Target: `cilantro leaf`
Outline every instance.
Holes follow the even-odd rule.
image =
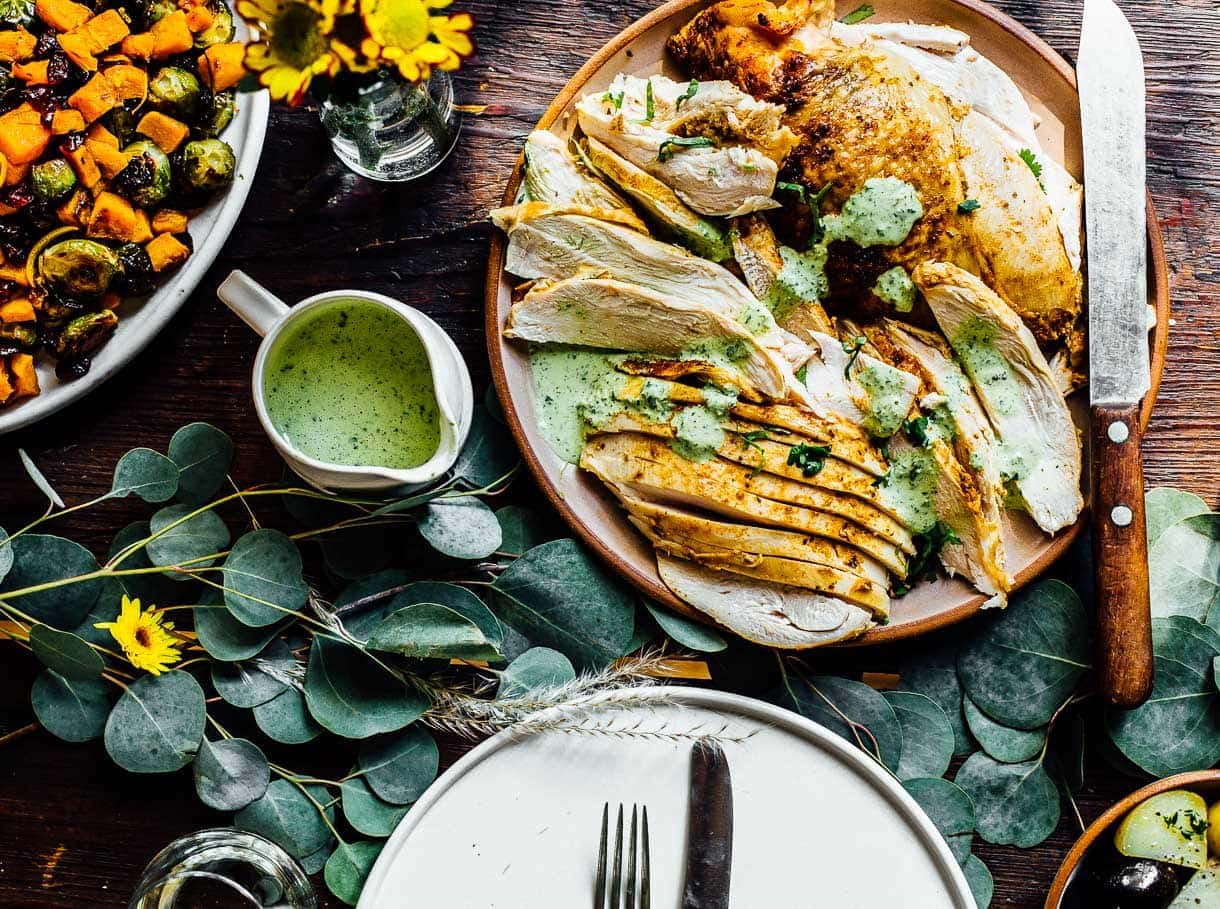
[[[894,596],[901,596],[909,591],[915,582],[922,580],[933,580],[936,575],[936,560],[941,550],[945,545],[958,544],[961,540],[950,526],[938,520],[927,532],[914,535],[913,539],[916,549],[916,554],[908,559],[908,569],[906,583],[897,583],[894,588]]]
[[[699,136],[693,137],[676,137],[665,139],[658,150],[657,160],[663,163],[671,159],[675,153],[675,149],[685,149],[705,147],[717,147],[717,142],[711,138]]]
[[[841,22],[846,25],[853,25],[871,18],[875,14],[875,10],[870,4],[864,4],[841,18]]]
[[[929,422],[928,416],[921,416],[905,421],[901,428],[911,443],[920,447],[928,447],[931,441],[927,433]]]
[[[675,110],[680,110],[683,103],[694,98],[699,90],[699,81],[692,78],[683,95],[679,96],[676,100],[675,105]]]
[[[860,335],[848,341],[842,341],[842,348],[845,353],[849,354],[849,358],[844,368],[843,374],[845,379],[850,379],[850,373],[858,358],[861,350],[868,340],[865,336]]]
[[[826,457],[830,455],[831,451],[830,446],[818,445],[797,444],[790,449],[787,460],[787,465],[799,468],[805,477],[812,477],[823,469]]]
[[[958,214],[968,214],[978,210],[981,206],[977,199],[969,198],[959,203],[957,207]]]
[[[1024,148],[1019,151],[1019,156],[1034,175],[1037,180],[1040,187],[1045,191],[1045,186],[1042,179],[1043,167],[1034,152],[1028,148]]]

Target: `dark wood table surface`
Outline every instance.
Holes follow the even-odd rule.
[[[126,449],[143,443],[163,450],[174,428],[200,418],[229,431],[237,443],[235,478],[241,485],[274,480],[282,468],[253,415],[247,381],[258,340],[214,296],[215,285],[233,268],[242,268],[290,301],[332,287],[357,287],[388,293],[431,314],[452,334],[466,357],[479,389],[489,380],[482,326],[483,276],[490,232],[485,213],[498,201],[524,136],[565,81],[606,39],[655,5],[655,0],[467,0],[456,5],[476,15],[481,55],[457,77],[462,102],[488,106],[480,116],[469,118],[458,151],[438,172],[417,185],[388,187],[363,181],[338,164],[312,110],[275,111],[258,175],[244,213],[219,259],[182,312],[135,363],[83,402],[34,428],[0,439],[0,522],[11,527],[43,505],[21,471],[14,450],[26,447],[70,504],[108,489],[113,464]],[[1189,489],[1220,505],[1220,177],[1220,8],[1215,0],[1120,0],[1141,38],[1147,63],[1149,95],[1149,174],[1170,261],[1173,316],[1167,370],[1145,449],[1147,483]],[[0,746],[0,907],[123,907],[144,864],[174,836],[225,821],[196,801],[188,772],[162,777],[133,777],[113,767],[100,745],[68,746],[40,730]],[[976,848],[996,876],[995,906],[1039,908],[1054,872],[1080,827],[1067,810],[1052,839],[1028,852],[979,844]],[[1078,36],[1080,0],[998,0],[997,4],[1072,58]],[[16,647],[0,647],[0,736],[31,722],[27,693],[37,665]],[[102,552],[115,531],[145,510],[121,500],[63,523],[56,529]],[[1079,804],[1086,823],[1134,785],[1094,762]]]

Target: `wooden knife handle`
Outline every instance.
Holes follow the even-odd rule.
[[[1092,519],[1096,580],[1097,650],[1097,674],[1102,696],[1111,705],[1131,709],[1143,703],[1152,691],[1153,664],[1141,441],[1139,405],[1128,407],[1095,406],[1091,412],[1093,489]]]

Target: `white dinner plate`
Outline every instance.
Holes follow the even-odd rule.
[[[648,805],[652,852],[652,904],[655,909],[675,909],[680,906],[688,804],[690,738],[677,742],[555,732],[524,736],[510,730],[484,742],[450,768],[411,810],[389,840],[368,878],[357,909],[587,909],[591,903],[603,803]],[[934,826],[904,789],[866,755],[827,730],[795,714],[755,700],[713,691],[676,688],[644,689],[650,705],[596,712],[595,722],[648,730],[717,732],[746,741],[725,743],[734,789],[735,821],[731,905],[745,909],[818,905],[835,909],[973,909],[975,904],[963,874]]]

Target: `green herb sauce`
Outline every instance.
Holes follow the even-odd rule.
[[[440,443],[440,418],[431,370],[424,346],[412,327],[393,311],[370,301],[340,300],[320,308],[289,324],[270,350],[263,376],[263,393],[269,417],[279,433],[305,455],[330,464],[406,469],[421,465],[432,457]]]
[[[1012,415],[1018,412],[1021,399],[1020,386],[1013,375],[1010,365],[995,345],[996,331],[992,324],[976,316],[965,322],[949,340],[951,345],[974,384],[986,394],[989,406],[1002,415]]]
[[[928,451],[920,449],[903,449],[891,455],[889,472],[880,490],[883,500],[917,533],[926,533],[936,524],[937,518],[934,505],[939,473],[935,460]]]
[[[685,458],[698,462],[710,460],[725,440],[725,433],[722,424],[722,415],[717,414],[711,407],[703,406],[685,407],[673,421],[677,436],[671,443],[672,449]]]
[[[897,266],[881,274],[872,288],[872,293],[880,299],[888,304],[897,312],[907,313],[912,311],[916,297],[916,289],[906,270],[901,266]]]
[[[788,247],[780,246],[779,251],[783,264],[763,302],[778,320],[782,320],[793,308],[803,303],[821,301],[828,296],[829,286],[825,271],[827,252],[825,246],[818,245],[803,253]]]
[[[745,305],[737,320],[753,335],[765,334],[775,328],[775,321],[769,308],[763,303],[753,301]]]
[[[869,400],[863,423],[864,428],[875,438],[887,438],[897,432],[907,416],[907,404],[908,400],[904,375],[900,370],[878,361],[858,370],[852,376],[867,395]]]
[[[539,430],[553,450],[564,460],[573,464],[577,463],[584,445],[586,420],[593,425],[603,424],[623,407],[614,396],[626,384],[627,377],[614,369],[621,356],[603,351],[564,345],[533,346],[531,353],[535,406]]]
[[[905,241],[916,221],[923,216],[924,210],[916,190],[910,183],[894,178],[885,177],[869,179],[861,190],[848,199],[838,216],[830,216],[822,219],[826,240],[850,240],[863,247],[876,246],[898,246]]]

